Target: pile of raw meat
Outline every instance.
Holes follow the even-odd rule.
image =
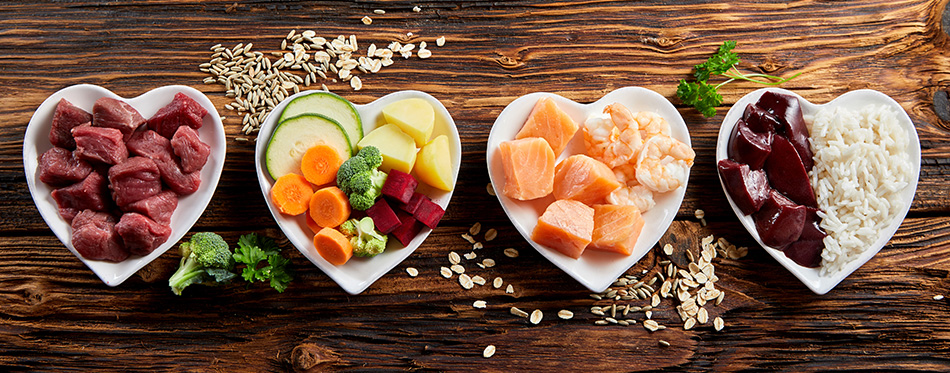
[[[86,259],[120,262],[132,255],[147,255],[167,240],[171,233],[170,221],[180,196],[194,193],[200,185],[200,171],[210,156],[210,146],[200,140],[197,132],[207,111],[196,102],[182,93],[177,93],[171,102],[147,120],[130,105],[120,100],[104,97],[96,101],[91,114],[62,99],[56,107],[49,136],[53,148],[41,155],[39,162],[39,179],[55,188],[52,194],[62,217],[72,225],[71,241],[75,249]]]

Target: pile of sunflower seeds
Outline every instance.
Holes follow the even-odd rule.
[[[199,70],[211,75],[202,81],[207,84],[220,84],[226,87],[226,96],[234,99],[233,103],[226,104],[225,108],[243,115],[242,132],[247,135],[258,131],[267,114],[284,99],[306,87],[317,85],[324,91],[329,91],[326,83],[347,82],[352,90],[360,90],[364,86],[359,74],[374,74],[394,63],[395,54],[407,59],[413,56],[413,50],[419,58],[429,58],[432,54],[425,41],[420,42],[416,51],[416,44],[394,41],[384,48],[371,44],[366,47],[364,56],[359,56],[360,50],[356,35],[338,37],[330,39],[318,36],[312,29],[298,33],[294,29],[281,41],[280,51],[269,53],[278,59],[274,62],[267,54],[252,50],[252,44],[239,43],[230,49],[219,44],[211,47],[211,61],[199,65]],[[444,36],[437,39],[437,45],[444,45]]]

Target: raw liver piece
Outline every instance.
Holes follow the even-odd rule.
[[[134,131],[146,122],[144,117],[134,108],[123,101],[107,97],[102,97],[95,102],[93,109],[93,126],[118,129],[123,134],[124,140],[128,139]]]
[[[110,168],[108,174],[110,186],[115,201],[120,207],[155,195],[162,191],[162,186],[158,167],[155,162],[150,159],[143,157],[133,157],[124,162]]]
[[[206,109],[185,94],[179,92],[174,97],[171,103],[162,108],[153,116],[148,121],[148,127],[166,138],[171,138],[180,126],[188,126],[195,129],[199,129],[202,125],[203,118],[207,113]]]
[[[171,138],[170,143],[174,153],[179,157],[182,170],[185,173],[190,173],[200,171],[205,164],[211,151],[211,147],[200,140],[197,131],[188,126],[180,126]]]
[[[806,267],[815,268],[820,266],[821,258],[821,253],[824,247],[823,241],[819,240],[799,240],[786,247],[783,251],[786,256],[797,264]]]
[[[756,105],[770,112],[776,116],[782,126],[782,130],[784,134],[794,147],[801,159],[806,170],[810,170],[813,166],[813,154],[810,147],[809,135],[806,127],[804,121],[800,103],[796,97],[784,94],[766,91],[759,99]]]
[[[765,171],[759,170],[751,170],[748,165],[735,162],[725,158],[718,163],[718,169],[724,185],[732,200],[743,214],[748,215],[753,213],[759,210],[765,202],[768,197],[770,189]]]
[[[578,201],[572,200],[557,200],[547,207],[545,211],[539,219],[537,225],[532,232],[531,239],[540,244],[556,250],[574,259],[578,259],[591,241],[594,227],[594,209]]]
[[[603,202],[610,193],[621,186],[614,172],[604,163],[583,154],[577,154],[566,158],[556,166],[553,187],[553,194],[556,199],[570,199],[579,201],[585,204],[590,205]]]
[[[772,143],[772,150],[765,164],[765,170],[771,186],[795,202],[810,207],[817,207],[816,197],[812,189],[806,169],[794,147],[787,139],[780,135],[774,137]]]
[[[128,156],[128,151],[124,142],[122,133],[118,129],[87,126],[80,126],[72,129],[72,134],[76,142],[76,154],[79,158],[92,162],[96,162],[114,165],[124,161]]]
[[[765,163],[771,151],[771,143],[773,139],[773,132],[755,133],[744,121],[740,119],[735,127],[731,137],[728,149],[728,158],[740,163],[748,164],[751,169],[756,170],[761,169]]]
[[[71,185],[84,179],[92,171],[92,167],[86,162],[77,158],[73,152],[64,148],[54,147],[41,155],[38,166],[39,174],[39,179],[45,183],[56,186]]]
[[[176,193],[170,190],[166,190],[153,196],[134,202],[123,207],[123,210],[127,212],[138,212],[162,224],[169,224],[172,216],[178,204],[178,197]]]
[[[750,129],[757,133],[776,133],[781,127],[778,118],[774,115],[766,110],[753,104],[748,104],[743,113],[742,120],[748,125]]]
[[[106,178],[94,170],[82,181],[71,186],[54,190],[51,194],[53,199],[56,201],[60,215],[67,221],[72,221],[77,214],[86,209],[99,212],[105,211],[110,207],[111,201],[109,197]]]
[[[171,233],[171,228],[167,225],[159,223],[143,215],[134,212],[130,212],[123,215],[115,226],[115,230],[121,237],[126,247],[131,254],[140,255],[144,256],[149,254],[168,239]]]
[[[93,119],[93,115],[75,106],[65,99],[61,99],[56,106],[53,117],[49,137],[50,142],[55,146],[65,148],[70,150],[75,149],[76,144],[71,133],[71,129],[83,124],[90,123]]]
[[[795,204],[780,193],[773,189],[770,193],[768,198],[760,210],[753,214],[756,228],[763,243],[777,249],[782,249],[799,239],[805,223],[806,210],[805,206]]]
[[[72,221],[71,243],[78,253],[84,258],[90,260],[102,260],[114,262],[119,262],[129,258],[129,253],[123,246],[115,228],[115,220],[110,214],[88,210],[83,210]]]

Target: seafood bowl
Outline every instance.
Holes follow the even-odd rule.
[[[513,140],[523,125],[536,102],[547,95],[581,127],[590,114],[602,113],[607,105],[618,102],[633,112],[650,111],[659,114],[670,124],[672,137],[690,146],[690,138],[685,122],[674,106],[663,96],[651,90],[639,87],[625,87],[610,92],[594,103],[582,104],[552,93],[532,93],[516,99],[505,108],[496,120],[489,135],[486,158],[491,182],[497,191],[496,195],[508,217],[518,231],[540,254],[590,290],[596,292],[604,291],[612,283],[645,255],[665,233],[678,211],[686,191],[686,184],[669,192],[655,195],[656,205],[642,215],[645,223],[631,255],[625,256],[615,253],[586,250],[579,259],[575,259],[531,240],[531,235],[546,207],[555,200],[552,195],[534,200],[521,201],[508,198],[501,191],[506,181],[501,158],[497,153],[500,143],[504,141]],[[579,129],[562,153],[557,156],[557,163],[572,155],[585,153],[583,130]],[[686,182],[689,174],[687,170]]]
[[[798,265],[790,259],[781,251],[764,244],[757,230],[752,216],[743,214],[734,202],[720,176],[720,181],[727,198],[739,220],[749,233],[765,250],[771,256],[816,294],[822,295],[830,291],[852,273],[867,262],[885,246],[900,226],[909,209],[914,197],[920,170],[920,145],[916,130],[911,120],[899,103],[881,92],[866,89],[848,92],[825,104],[813,104],[792,91],[776,88],[764,88],[752,92],[739,99],[727,113],[722,123],[717,141],[716,162],[728,158],[728,146],[731,134],[747,105],[754,103],[767,91],[786,94],[796,97],[799,101],[806,120],[822,108],[846,107],[852,109],[871,104],[882,105],[897,112],[897,122],[907,134],[909,139],[908,153],[912,168],[912,178],[907,186],[899,193],[904,202],[903,210],[899,211],[893,219],[887,223],[879,238],[856,259],[844,265],[840,271],[822,276],[819,268],[809,268]]]

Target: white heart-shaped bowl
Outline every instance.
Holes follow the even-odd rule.
[[[625,87],[610,92],[594,103],[582,104],[552,93],[534,93],[523,96],[510,103],[501,113],[492,127],[488,141],[486,158],[491,181],[497,191],[496,195],[506,213],[520,234],[543,256],[593,292],[601,292],[646,254],[665,233],[675,216],[685,195],[686,187],[655,196],[656,206],[643,214],[645,223],[631,256],[624,256],[612,253],[588,250],[577,260],[531,240],[531,234],[544,210],[555,199],[551,195],[536,200],[526,201],[512,200],[500,192],[506,181],[501,158],[495,155],[501,142],[512,140],[524,124],[532,108],[541,97],[548,96],[581,127],[589,115],[602,112],[606,105],[617,102],[622,104],[632,111],[654,111],[670,122],[673,137],[687,144],[691,144],[688,130],[682,117],[673,105],[663,96],[651,90],[639,87]],[[557,156],[557,163],[573,154],[581,154],[585,152],[582,130],[578,130],[563,152]]]
[[[42,103],[31,118],[24,137],[23,158],[27,182],[33,199],[42,217],[59,240],[107,285],[116,287],[136,272],[175,245],[187,233],[202,214],[213,195],[221,174],[226,154],[226,144],[223,126],[219,115],[211,101],[201,92],[191,87],[176,85],[157,88],[131,99],[123,98],[100,86],[84,84],[67,87],[53,94]],[[48,138],[55,107],[63,97],[76,106],[91,113],[95,101],[102,97],[109,97],[125,101],[139,111],[143,117],[149,118],[170,102],[177,92],[182,92],[197,102],[208,111],[198,132],[201,140],[211,146],[211,154],[201,173],[201,183],[199,189],[191,195],[180,197],[178,205],[172,216],[171,224],[172,232],[168,240],[146,256],[135,256],[118,263],[84,259],[71,244],[71,226],[59,215],[57,205],[51,196],[52,188],[38,179],[38,158],[52,146]]]
[[[741,117],[746,106],[756,102],[764,92],[769,91],[791,95],[799,99],[806,120],[822,108],[843,107],[855,109],[872,104],[883,105],[896,111],[899,124],[908,134],[909,144],[908,152],[913,168],[913,178],[901,193],[904,202],[903,210],[895,216],[893,221],[889,223],[876,241],[855,260],[844,266],[841,271],[828,276],[821,276],[818,268],[809,268],[798,265],[784,255],[782,251],[769,247],[762,242],[751,216],[743,215],[734,202],[725,187],[720,176],[720,183],[733,210],[745,228],[759,244],[776,260],[816,294],[823,295],[835,287],[848,276],[868,261],[883,248],[900,226],[909,209],[915,195],[920,169],[920,146],[918,136],[912,121],[899,103],[881,92],[865,89],[848,92],[825,104],[819,105],[811,103],[792,91],[776,88],[763,88],[750,93],[738,100],[727,113],[721,126],[717,142],[716,155],[716,162],[728,158],[727,150],[730,136],[737,122]]]
[[[359,294],[396,266],[417,249],[431,232],[431,228],[425,227],[405,248],[397,240],[390,238],[386,249],[383,253],[371,258],[354,257],[340,267],[328,262],[316,252],[313,242],[314,234],[307,225],[305,215],[293,216],[284,215],[275,208],[270,192],[275,181],[266,170],[265,159],[265,150],[278,123],[278,119],[285,106],[294,98],[311,93],[316,91],[303,91],[289,97],[276,106],[262,124],[257,140],[255,159],[255,165],[260,187],[272,215],[281,229],[294,246],[309,260],[332,279],[349,294]],[[411,98],[421,98],[429,102],[435,109],[435,123],[432,136],[446,135],[449,140],[452,166],[453,170],[452,185],[456,184],[461,158],[461,146],[458,131],[453,118],[441,102],[429,94],[419,91],[408,90],[391,93],[365,105],[354,105],[361,118],[365,134],[386,123],[381,111],[388,103]],[[440,190],[420,182],[416,190],[426,195],[443,208],[447,208],[453,193]]]

